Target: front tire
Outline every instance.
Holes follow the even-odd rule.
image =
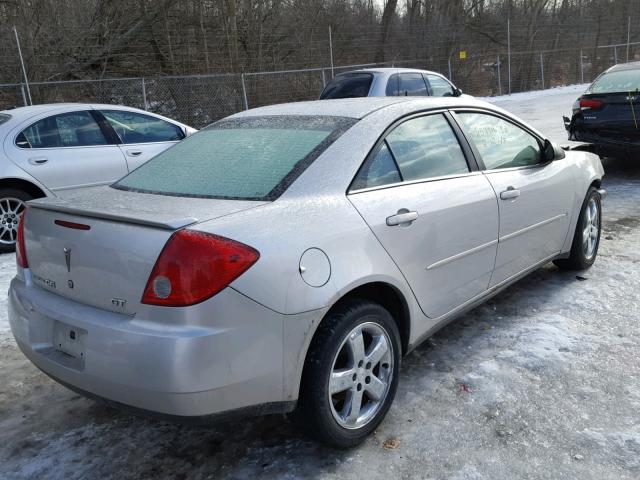
[[[15,251],[15,244],[19,219],[21,214],[25,207],[25,202],[33,198],[31,195],[23,191],[11,188],[0,188],[0,254],[9,253]]]
[[[361,443],[382,421],[395,397],[401,359],[401,344],[397,326],[388,311],[378,304],[365,300],[352,300],[335,309],[321,324],[311,343],[305,364],[296,416],[298,421],[309,435],[325,443],[339,447],[350,447]]]
[[[590,268],[596,259],[599,246],[601,231],[601,198],[596,188],[590,187],[584,200],[574,234],[570,255],[567,259],[558,259],[553,262],[561,269],[566,270],[584,270]]]

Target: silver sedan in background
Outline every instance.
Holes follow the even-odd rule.
[[[123,406],[184,420],[219,414],[292,412],[309,434],[332,445],[351,446],[363,440],[383,420],[395,395],[402,357],[445,324],[551,260],[560,268],[585,269],[595,262],[600,235],[602,165],[592,153],[560,150],[523,121],[489,104],[468,98],[411,98],[399,97],[294,103],[249,110],[217,122],[161,154],[111,186],[86,189],[63,199],[43,199],[30,202],[18,229],[17,272],[9,291],[9,320],[18,345],[34,365],[73,390]]]
[[[463,96],[462,90],[455,86],[445,77],[439,73],[431,71],[406,68],[376,68],[360,69],[336,75],[325,87],[320,95],[320,99],[336,99],[362,97],[404,96],[431,96],[458,97]]]
[[[17,231],[18,219],[26,201],[34,198],[59,195],[69,189],[111,183],[197,130],[186,125],[156,114],[129,107],[113,105],[57,103],[37,105],[0,111],[0,208],[0,253],[13,251]]]

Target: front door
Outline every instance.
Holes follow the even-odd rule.
[[[185,134],[180,127],[157,117],[127,110],[99,110],[100,114],[104,116],[109,125],[114,129],[120,140],[120,148],[125,156],[129,171],[133,170],[184,138]]]
[[[391,131],[364,164],[353,183],[349,198],[402,272],[413,291],[424,313],[431,318],[439,317],[487,289],[495,260],[498,230],[498,209],[495,194],[487,178],[478,171],[471,171],[458,141],[444,114],[432,114],[409,119]]]
[[[496,285],[559,253],[568,233],[573,195],[573,179],[570,163],[561,161],[544,162],[541,143],[535,136],[521,127],[498,116],[477,112],[459,112],[456,117],[461,123],[469,140],[474,144],[484,166],[484,173],[497,194],[500,216],[500,228],[498,250],[491,286]]]

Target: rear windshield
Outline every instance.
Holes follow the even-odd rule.
[[[350,73],[340,75],[336,77],[326,86],[319,99],[337,99],[344,98],[367,97],[373,80],[373,75],[369,73]]]
[[[604,74],[594,81],[594,82],[585,93],[590,94],[612,93],[629,92],[634,92],[640,88],[640,70],[635,69],[633,70],[626,70],[614,71]]]
[[[11,116],[12,115],[0,113],[0,125],[1,125],[5,123],[9,120],[10,120]]]
[[[155,157],[117,182],[111,187],[124,190],[167,195],[226,199],[273,200],[283,193],[296,178],[333,142],[357,120],[347,118],[323,116],[266,116],[240,119],[222,120],[189,137]]]

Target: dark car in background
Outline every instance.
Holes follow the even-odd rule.
[[[565,126],[569,133],[569,140],[591,143],[594,151],[601,156],[624,157],[640,153],[640,62],[632,62],[613,66],[598,76],[581,97],[574,103],[572,118],[564,117]]]

